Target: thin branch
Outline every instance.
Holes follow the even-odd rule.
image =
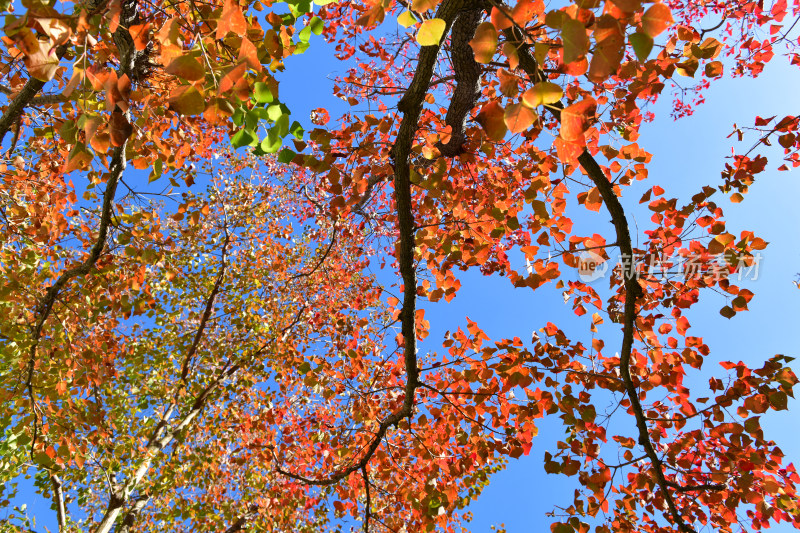
[[[682,486],[675,482],[671,481],[667,481],[667,484],[672,487],[679,492],[704,491],[721,491],[727,489],[726,485],[722,484],[717,484],[709,483],[698,485],[692,485]]]
[[[361,469],[365,490],[365,515],[363,525],[363,529],[364,533],[369,533],[369,522],[371,515],[371,501],[370,486],[368,474],[366,464],[361,467]]]
[[[57,474],[51,474],[50,480],[53,491],[52,497],[57,516],[58,532],[63,533],[66,529],[66,511],[62,488],[63,484]]]
[[[122,509],[144,478],[156,456],[161,452],[185,430],[190,426],[206,406],[213,392],[227,379],[233,376],[245,363],[259,357],[275,340],[284,340],[290,330],[298,324],[306,308],[302,307],[297,313],[293,321],[281,330],[280,335],[272,338],[261,346],[232,365],[226,364],[219,373],[195,398],[189,410],[174,428],[167,430],[167,421],[175,409],[174,403],[167,409],[162,421],[154,428],[139,464],[135,471],[122,486],[112,491],[105,513],[96,527],[93,533],[109,533],[117,519]]]
[[[226,258],[227,250],[230,243],[230,236],[227,227],[227,222],[223,220],[223,229],[225,237],[222,247],[221,254],[221,263],[220,270],[205,305],[205,308],[192,343],[183,362],[180,377],[180,383],[177,393],[182,392],[185,388],[191,362],[196,354],[205,329],[214,307],[215,300],[219,292],[226,270],[227,265]]]
[[[635,322],[637,315],[636,304],[638,299],[644,295],[634,272],[623,271],[623,279],[625,294],[625,301],[622,321],[623,325],[623,338],[620,353],[620,374],[631,403],[639,434],[638,440],[651,462],[655,480],[660,489],[670,514],[678,529],[686,533],[694,533],[693,529],[687,524],[677,507],[664,473],[662,461],[656,452],[650,437],[646,419],[639,397],[639,392],[631,377],[630,366],[634,336]],[[598,189],[610,215],[616,232],[617,241],[622,257],[633,257],[632,244],[626,216],[609,180],[597,162],[587,149],[578,158],[579,163]],[[521,67],[527,74],[531,82],[535,83],[546,79],[528,45],[519,31],[512,27],[504,31],[508,41],[517,43]],[[561,117],[562,102],[547,106],[559,121]]]

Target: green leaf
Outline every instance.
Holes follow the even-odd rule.
[[[239,106],[234,112],[232,116],[232,120],[235,125],[239,127],[243,125],[245,119],[246,109]]]
[[[570,18],[563,23],[561,30],[561,34],[563,45],[563,61],[567,64],[575,61],[584,56],[588,48],[589,42],[584,23]]]
[[[288,3],[290,10],[295,17],[299,17],[303,14],[311,12],[311,0],[290,0],[286,3]]]
[[[257,82],[254,86],[254,96],[257,103],[262,104],[273,103],[274,97],[269,88],[267,84],[262,82]]]
[[[148,182],[154,181],[161,177],[163,170],[163,161],[159,158],[154,162],[153,169],[149,177]]]
[[[260,118],[259,114],[255,110],[251,110],[246,113],[245,119],[245,128],[252,130],[256,130],[257,128],[258,122]]]
[[[311,30],[310,26],[305,26],[299,33],[298,37],[302,43],[308,43],[309,40],[311,35]]]
[[[267,110],[269,120],[274,122],[278,120],[284,113],[284,111],[280,105],[275,104],[268,107]]]
[[[63,124],[59,130],[59,132],[63,140],[67,141],[68,143],[73,144],[77,141],[77,137],[78,129],[74,120],[66,120]],[[81,118],[83,118],[83,114]]]
[[[257,137],[255,133],[251,130],[245,128],[238,131],[231,139],[231,143],[233,147],[237,149],[243,146],[247,146],[252,145],[257,142]]]
[[[289,148],[285,148],[280,151],[277,160],[281,163],[290,163],[294,158],[297,154]]]
[[[283,114],[276,120],[274,128],[277,129],[280,136],[282,138],[289,134],[289,115]]]
[[[282,144],[282,140],[276,128],[270,129],[266,138],[261,141],[260,148],[266,153],[275,153],[281,148]]]
[[[629,35],[629,41],[631,44],[638,59],[643,62],[646,61],[653,47],[654,42],[652,37],[642,32],[637,32]]]
[[[321,35],[324,30],[324,22],[319,16],[315,16],[309,21],[308,26],[313,34],[317,35]]]
[[[304,130],[300,123],[295,121],[290,125],[289,131],[296,139],[301,140],[304,134]]]

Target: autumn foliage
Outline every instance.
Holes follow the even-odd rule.
[[[746,228],[728,228],[720,200],[739,202],[775,158],[781,171],[800,166],[798,116],[761,118],[754,101],[753,126],[733,128],[734,155],[686,198],[671,198],[667,183],[652,183],[643,198],[632,198],[628,186],[647,179],[651,155],[637,143],[658,99],[670,100],[674,119],[690,115],[716,81],[758,76],[770,61],[800,65],[796,28],[800,4],[770,1],[472,0],[292,0],[287,4],[242,0],[87,0],[61,3],[27,0],[0,4],[6,14],[0,53],[2,172],[0,179],[0,505],[12,507],[36,490],[49,500],[58,531],[338,531],[354,523],[365,532],[468,530],[468,506],[498,471],[531,452],[540,418],[560,419],[566,436],[544,455],[543,471],[573,478],[576,491],[533,529],[569,532],[756,531],[784,522],[800,529],[799,475],[759,423],[764,414],[786,409],[797,379],[784,355],[760,354],[760,365],[721,361],[686,316],[701,298],[717,301],[725,318],[746,311],[754,293],[738,280],[768,243]],[[445,338],[434,338],[422,302],[455,301],[470,271],[494,277],[533,299],[538,291],[560,291],[586,328],[560,326],[538,307],[536,332],[491,339],[480,323],[455,315]],[[312,46],[331,46],[339,63],[334,93],[351,107],[342,117],[317,108],[308,120],[292,116],[278,81],[293,75],[291,58]],[[586,251],[609,263],[608,280],[592,285],[580,273]],[[588,211],[603,211],[607,225],[583,233],[574,222]],[[16,510],[0,531],[36,529]],[[631,208],[650,212],[633,227]],[[666,277],[656,270],[664,264],[683,270]]]

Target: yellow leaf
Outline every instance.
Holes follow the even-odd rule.
[[[418,31],[416,38],[417,42],[422,46],[438,46],[446,28],[446,24],[444,20],[435,18],[423,22]]]
[[[400,25],[406,28],[410,27],[416,24],[417,20],[411,11],[406,11],[399,15],[397,19]]]
[[[523,103],[529,107],[533,108],[539,105],[550,104],[556,103],[562,98],[563,92],[559,85],[549,82],[541,82],[525,92],[522,97]]]

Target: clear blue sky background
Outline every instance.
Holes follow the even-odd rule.
[[[770,169],[761,175],[742,204],[732,204],[719,193],[714,199],[724,208],[730,231],[752,230],[770,242],[762,261],[758,280],[742,284],[757,294],[749,306],[751,311],[737,314],[731,321],[720,316],[718,310],[726,303],[723,297],[709,293],[687,314],[692,324],[691,334],[703,337],[712,351],[700,376],[721,375],[722,369],[716,364],[723,360],[743,360],[756,366],[775,353],[797,354],[799,331],[796,308],[800,302],[800,292],[792,283],[800,269],[800,250],[798,243],[800,185],[794,172],[777,172],[779,151],[773,148]],[[741,79],[718,82],[706,93],[707,103],[697,108],[694,116],[675,122],[669,116],[670,101],[666,97],[656,106],[657,120],[643,127],[640,144],[654,154],[649,179],[624,190],[623,205],[637,219],[640,237],[648,225],[649,213],[638,205],[638,198],[655,183],[665,187],[667,197],[675,196],[685,201],[703,185],[719,185],[721,171],[735,139],[726,139],[734,123],[750,127],[755,117],[798,113],[800,73],[779,57],[758,80]],[[426,305],[426,318],[431,321],[432,333],[422,348],[437,350],[444,331],[465,325],[465,315],[478,322],[492,338],[519,336],[524,340],[548,321],[580,334],[586,334],[586,323],[576,319],[558,290],[548,286],[536,292],[512,289],[507,280],[469,274],[455,302]],[[576,485],[575,479],[545,475],[541,464],[544,451],[554,449],[556,441],[564,437],[560,422],[556,420],[543,422],[530,455],[510,463],[507,469],[494,477],[480,499],[472,505],[474,531],[488,532],[490,525],[504,523],[510,533],[545,530],[550,521],[543,515],[557,505],[569,505]],[[308,112],[315,107],[329,108],[333,120],[350,106],[332,96],[332,76],[344,73],[345,66],[334,59],[332,50],[315,36],[307,54],[287,59],[287,75],[281,75],[281,99],[291,107],[293,117],[309,127]],[[799,404],[791,399],[788,410],[762,417],[765,433],[781,445],[789,461],[800,463],[800,441],[796,437]],[[39,525],[55,527],[49,501],[43,501],[26,490],[23,496]],[[583,215],[577,223],[598,225],[594,230],[610,237],[612,228],[605,213]],[[736,146],[741,153],[748,149],[754,138]],[[792,530],[784,525],[772,529],[779,533]]]

